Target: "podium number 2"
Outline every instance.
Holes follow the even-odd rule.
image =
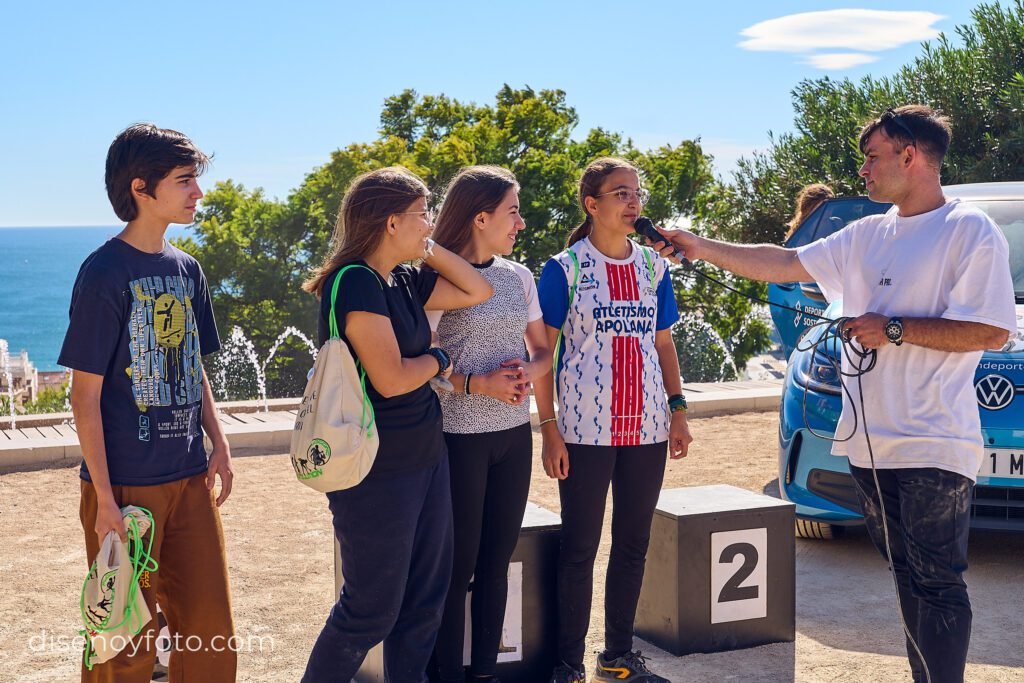
[[[734,531],[711,533],[711,624],[767,617],[767,528],[755,528]]]
[[[731,564],[737,555],[743,555],[744,561],[741,566],[724,585],[718,596],[718,602],[727,602],[757,598],[759,593],[759,586],[740,586],[752,574],[758,563],[758,552],[756,547],[749,543],[732,543],[723,550],[719,559],[719,563]]]

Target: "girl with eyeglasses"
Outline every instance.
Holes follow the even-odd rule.
[[[484,303],[445,312],[427,311],[442,346],[451,354],[455,372],[451,375],[452,392],[439,392],[449,455],[454,526],[454,563],[452,579],[436,646],[436,659],[441,682],[494,681],[507,597],[508,565],[518,540],[530,485],[532,452],[529,400],[530,382],[550,372],[551,357],[532,273],[524,266],[506,259],[526,225],[519,211],[518,183],[510,172],[497,166],[475,166],[462,169],[450,183],[433,233],[437,243],[468,260],[494,289],[494,295]],[[472,578],[472,647],[468,677],[463,666],[466,594]]]
[[[613,489],[612,538],[605,590],[605,649],[597,657],[593,680],[659,683],[668,680],[649,672],[641,653],[632,651],[633,624],[643,576],[652,518],[662,484],[668,449],[674,459],[685,456],[690,442],[678,361],[670,329],[679,317],[666,261],[653,251],[628,239],[649,195],[641,188],[638,170],[624,159],[604,157],[589,163],[579,183],[579,201],[586,218],[570,236],[566,250],[548,260],[537,285],[547,334],[556,358],[554,382],[545,377],[537,379],[536,392],[543,443],[543,463],[547,476],[558,479],[562,519],[562,531],[558,570],[559,654],[561,661],[551,676],[551,683],[584,683],[583,657],[593,591],[593,567],[601,536],[608,488]],[[559,410],[556,418],[553,405],[557,395]]]
[[[432,221],[426,184],[406,169],[392,166],[356,177],[345,194],[329,255],[303,288],[321,297],[319,336],[321,344],[327,340],[333,284],[344,266],[357,265],[344,272],[334,308],[342,338],[366,372],[366,390],[374,409],[380,447],[367,477],[355,487],[327,494],[340,554],[345,586],[313,648],[302,681],[350,683],[369,650],[382,641],[387,678],[394,683],[422,683],[432,650],[450,580],[452,556],[452,529],[447,452],[443,436],[440,406],[427,381],[436,376],[447,377],[452,369],[446,352],[430,347],[431,335],[423,306],[442,309],[472,306],[488,298],[493,290],[484,277],[460,257],[431,243]],[[422,258],[429,269],[405,264]]]

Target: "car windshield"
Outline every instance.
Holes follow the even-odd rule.
[[[1002,229],[1009,246],[1010,265],[1017,302],[1024,303],[1024,199],[1014,200],[971,201],[971,204],[981,209]]]

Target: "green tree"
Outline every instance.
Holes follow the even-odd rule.
[[[36,398],[25,406],[25,412],[29,414],[38,414],[60,412],[64,412],[69,410],[68,403],[68,385],[66,382],[58,387],[49,387],[42,390],[37,394]]]
[[[15,408],[17,415],[65,412],[69,409],[67,405],[67,392],[68,386],[66,382],[58,387],[48,387],[37,393],[35,399]],[[10,416],[10,404],[8,395],[4,394],[0,396],[0,417]]]
[[[728,205],[711,211],[704,221],[715,235],[745,242],[776,242],[782,238],[795,196],[803,185],[813,182],[827,182],[841,195],[863,194],[864,188],[857,172],[862,160],[856,143],[861,125],[889,107],[910,103],[930,104],[951,118],[954,135],[943,169],[943,182],[952,183],[1016,180],[1024,177],[1024,11],[1024,0],[1015,0],[1009,4],[983,3],[972,11],[972,23],[955,28],[955,38],[942,34],[937,40],[923,45],[920,54],[891,77],[835,80],[828,78],[805,80],[793,90],[794,132],[772,137],[768,150],[741,160],[733,179]]]
[[[326,163],[310,172],[299,187],[283,201],[268,199],[260,189],[249,190],[231,180],[217,185],[206,196],[194,235],[178,243],[203,263],[224,337],[237,325],[253,344],[260,364],[281,331],[292,325],[315,339],[316,300],[299,289],[302,282],[327,253],[345,189],[361,172],[399,163],[422,177],[438,200],[455,172],[469,164],[496,164],[510,169],[521,183],[521,212],[529,228],[517,244],[513,256],[538,273],[548,257],[564,248],[565,238],[583,217],[576,198],[577,181],[586,162],[600,154],[618,154],[630,159],[639,167],[652,194],[648,215],[665,224],[696,211],[702,192],[714,183],[710,161],[695,139],[643,152],[619,134],[595,128],[579,141],[571,139],[579,118],[561,90],[514,89],[506,85],[497,94],[493,106],[463,103],[443,95],[420,95],[409,89],[384,101],[378,139],[335,150]],[[302,344],[289,342],[265,369],[268,395],[299,394],[309,365],[309,354]],[[225,344],[233,350],[208,362],[210,376],[223,378],[231,398],[252,398],[257,394],[256,373],[241,344]]]

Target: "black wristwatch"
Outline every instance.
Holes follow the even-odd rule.
[[[438,347],[429,347],[427,353],[433,356],[438,363],[439,369],[436,375],[440,376],[448,369],[451,364],[450,358],[444,350]]]
[[[885,326],[885,334],[889,341],[889,342],[898,346],[903,343],[904,328],[902,319],[898,317],[894,317],[889,319]]]

